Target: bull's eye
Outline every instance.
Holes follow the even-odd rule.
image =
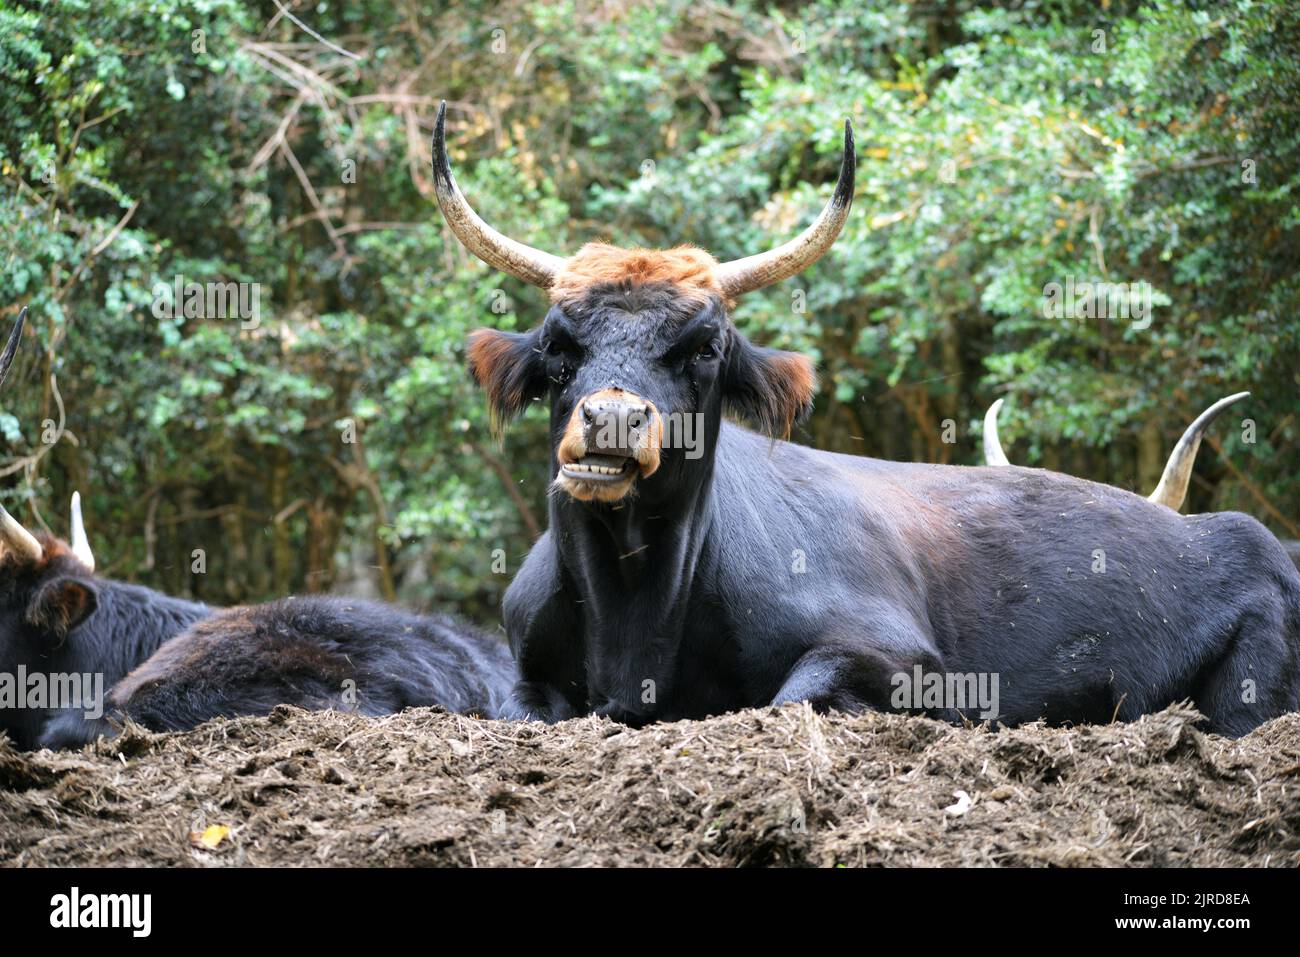
[[[697,351],[696,356],[700,359],[713,359],[717,354],[713,341],[709,341],[701,345]]]

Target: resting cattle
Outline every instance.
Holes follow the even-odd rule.
[[[46,745],[43,736],[56,718],[65,726],[89,722],[85,715],[100,711],[105,691],[186,627],[212,613],[212,609],[201,603],[173,598],[148,588],[97,576],[81,524],[79,500],[74,495],[72,544],[44,534],[32,535],[0,506],[0,686],[0,728],[23,750]],[[57,686],[92,693],[98,701],[55,699]]]
[[[111,689],[106,718],[97,721],[55,720],[42,740],[44,747],[72,747],[113,731],[107,719],[120,723],[125,716],[154,731],[185,731],[213,718],[267,714],[280,703],[312,710],[343,710],[369,715],[392,714],[408,707],[437,705],[452,711],[495,718],[517,675],[506,643],[446,615],[419,615],[380,603],[328,596],[303,596],[219,611],[166,644]]]
[[[85,534],[78,494],[73,494],[71,514],[72,544],[44,534],[33,535],[0,506],[0,728],[21,748],[36,747],[51,718],[61,713],[69,720],[83,720],[84,713],[98,711],[104,690],[188,625],[212,612],[205,604],[172,598],[144,587],[105,579],[94,574],[94,558]],[[4,382],[21,340],[27,309],[21,311],[0,360],[0,385]],[[55,705],[66,701],[61,693],[75,691],[82,700],[61,712]],[[87,695],[99,695],[99,702],[84,701]]]
[[[1214,731],[1237,735],[1297,705],[1300,578],[1274,538],[1249,516],[1229,513],[1186,517],[1120,489],[1039,470],[894,463],[819,451],[781,440],[814,397],[814,368],[807,357],[752,345],[728,318],[732,299],[805,269],[828,249],[848,216],[856,161],[848,125],[839,180],[829,204],[803,234],[769,252],[722,264],[700,249],[640,250],[590,244],[568,259],[528,247],[493,230],[472,211],[452,177],[445,147],[443,106],[433,134],[435,189],[446,221],[461,243],[489,264],[549,291],[552,306],[541,323],[527,332],[478,331],[468,343],[469,367],[502,421],[543,396],[549,401],[552,487],[548,530],[535,544],[504,598],[504,622],[521,674],[504,714],[552,721],[591,711],[632,723],[709,715],[742,707],[805,700],[822,709],[904,708],[956,719],[963,709],[946,690],[938,701],[897,696],[911,678],[974,676],[998,681],[998,721],[1103,722],[1131,718],[1191,696]],[[700,423],[702,444],[683,448],[684,420]],[[761,434],[723,420],[724,409],[758,425]]]
[[[349,710],[368,715],[392,714],[408,707],[435,706],[462,713],[495,718],[518,676],[508,648],[502,640],[452,616],[438,613],[417,614],[388,604],[333,596],[297,596],[263,604],[225,610],[187,630],[113,688],[109,705],[154,730],[183,730],[216,716],[263,714],[282,702],[309,709]]]
[[[313,596],[224,611],[98,576],[84,526],[78,494],[72,498],[71,544],[43,534],[33,535],[0,506],[0,727],[21,749],[75,747],[116,731],[110,722],[128,716],[155,730],[186,730],[212,717],[263,714],[281,703],[380,714],[415,705],[437,705],[452,710],[493,714],[515,680],[515,668],[504,643],[448,616],[412,614],[383,604]],[[7,373],[22,333],[24,309],[0,359],[0,384]]]

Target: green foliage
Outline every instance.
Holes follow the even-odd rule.
[[[27,521],[64,531],[67,494],[81,487],[101,564],[111,573],[222,602],[333,587],[390,587],[411,603],[451,602],[487,618],[545,515],[547,458],[542,414],[531,414],[496,447],[482,400],[464,372],[463,341],[479,325],[525,328],[544,314],[545,296],[469,258],[441,225],[429,184],[428,134],[438,98],[450,101],[450,141],[460,183],[487,221],[521,240],[563,254],[594,238],[649,245],[695,242],[725,259],[760,251],[796,232],[823,203],[839,162],[840,122],[852,117],[861,155],[855,211],[833,253],[803,276],[744,299],[736,320],[760,341],[806,351],[819,362],[822,395],[801,439],[827,448],[899,459],[977,462],[982,410],[1005,395],[1003,435],[1013,459],[1148,491],[1181,427],[1218,396],[1247,388],[1258,441],[1242,442],[1238,416],[1219,426],[1224,456],[1204,450],[1192,507],[1245,509],[1293,537],[1300,522],[1300,323],[1300,161],[1300,15],[1290,3],[1177,2],[915,5],[863,0],[804,5],[471,3],[440,11],[374,2],[297,4],[295,14],[356,58],[317,42],[269,4],[230,0],[0,0],[0,312],[32,307],[31,331],[1,401],[0,426],[14,469],[3,500]],[[1152,323],[1046,316],[1044,287],[1070,279],[1151,284]],[[178,274],[189,281],[258,283],[262,321],[247,329],[235,318],[159,318],[152,306]],[[189,573],[197,548],[207,552],[208,575]],[[495,548],[506,550],[507,575],[492,574]],[[946,419],[959,424],[956,446],[941,441]]]

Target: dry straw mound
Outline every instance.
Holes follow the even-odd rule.
[[[0,739],[0,862],[12,865],[735,865],[1300,865],[1300,714],[1283,717],[1234,742],[1196,731],[1194,711],[1177,706],[1133,724],[1062,729],[1033,726],[999,733],[886,714],[820,716],[800,705],[634,730],[594,717],[548,726],[483,721],[422,709],[383,719],[281,708],[268,717],[214,722],[184,735],[154,735],[136,728],[77,754],[20,754]]]

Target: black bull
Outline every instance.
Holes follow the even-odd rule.
[[[1253,519],[1237,513],[1183,516],[1112,487],[1039,471],[911,465],[835,455],[765,438],[724,423],[714,456],[713,481],[687,511],[664,514],[652,524],[633,501],[617,522],[597,512],[609,507],[553,499],[550,530],[535,546],[505,598],[506,627],[524,679],[516,692],[516,711],[556,719],[594,707],[627,719],[693,717],[746,706],[805,699],[819,707],[890,708],[897,675],[914,672],[998,675],[1001,722],[1127,720],[1183,698],[1193,698],[1213,730],[1237,735],[1297,705],[1296,645],[1300,632],[1300,580],[1278,543]]]
[[[724,264],[693,248],[659,252],[592,245],[565,260],[499,235],[472,212],[450,175],[441,113],[434,137],[435,183],[446,221],[466,247],[491,264],[550,291],[553,305],[543,324],[524,335],[482,331],[470,343],[470,366],[503,419],[545,394],[551,405],[553,487],[547,533],[536,543],[505,596],[505,623],[522,676],[503,714],[555,720],[593,710],[628,722],[699,717],[741,707],[805,700],[820,708],[897,708],[899,690],[916,674],[980,675],[997,682],[1000,722],[1125,720],[1191,697],[1213,731],[1238,735],[1298,705],[1297,650],[1300,643],[1300,578],[1279,543],[1255,519],[1236,513],[1186,516],[1119,489],[1045,471],[904,464],[828,453],[777,440],[722,422],[724,407],[781,434],[814,395],[811,364],[803,357],[752,346],[731,324],[726,307],[736,296],[793,274],[824,253],[842,224],[852,198],[853,154],[849,136],[835,197],[804,235],[768,253]],[[663,444],[663,420],[684,414],[702,417],[703,454],[696,459]],[[968,702],[910,698],[900,706],[953,719],[981,710]],[[622,428],[631,416],[643,422],[617,441],[602,440],[594,429],[603,415]]]

